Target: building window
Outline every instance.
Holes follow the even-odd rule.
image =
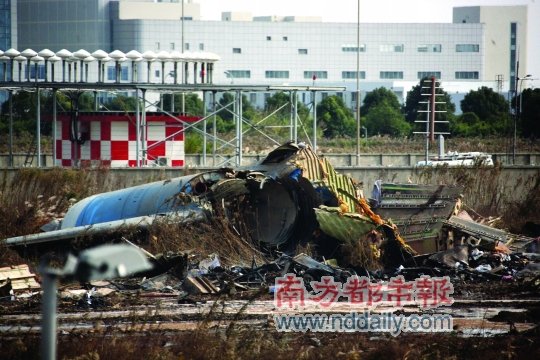
[[[241,48],[233,48],[233,53],[236,54],[240,54],[241,52]]]
[[[422,45],[418,45],[417,50],[419,52],[436,52],[440,53],[442,50],[442,45],[438,44],[420,44]]]
[[[43,65],[38,65],[38,71],[37,75],[38,79],[45,79],[45,66]],[[34,64],[31,64],[30,67],[30,79],[35,79],[36,75],[35,71],[35,67]],[[28,78],[28,68],[25,64],[25,77]]]
[[[475,71],[465,72],[467,71],[464,71],[460,72],[455,72],[455,79],[479,79],[479,72]]]
[[[318,79],[326,79],[328,78],[327,73],[327,71],[304,71],[304,79],[312,79],[314,75]]]
[[[298,49],[298,53],[301,54],[305,55],[308,54],[308,50],[306,49]]]
[[[202,50],[200,51],[204,50],[204,45],[205,44],[201,43],[199,45],[199,50]]]
[[[254,104],[257,102],[257,94],[255,93],[250,93],[250,102]]]
[[[342,71],[342,79],[357,79],[357,72],[355,71]],[[365,71],[360,71],[360,79],[365,79]]]
[[[326,92],[322,92],[321,94],[321,98],[324,99],[328,97],[328,93]]]
[[[516,71],[516,47],[517,27],[517,23],[511,23],[510,36],[510,91],[516,91],[515,85],[516,77],[515,73]]]
[[[380,45],[380,52],[404,52],[404,45],[402,44],[384,44]]]
[[[193,17],[191,16],[184,16],[186,17],[181,18],[183,17],[180,17],[180,20],[192,21],[193,19]]]
[[[403,72],[382,71],[381,71],[380,74],[380,79],[403,79]]]
[[[228,79],[229,78],[250,78],[250,70],[227,70],[225,73]]]
[[[107,66],[107,80],[116,80],[116,70],[115,66]]]
[[[434,76],[438,79],[441,79],[441,72],[439,71],[427,71],[423,72],[418,72],[418,79],[422,79],[426,77],[430,78],[430,77]]]
[[[175,50],[175,43],[170,43],[170,48],[171,50]]]
[[[115,81],[116,79],[116,66],[107,66],[107,80]],[[127,66],[122,66],[120,70],[120,80],[125,81],[129,80],[128,76],[129,72]]]
[[[271,36],[267,36],[266,39],[267,41],[271,41]]]
[[[358,46],[355,44],[342,44],[342,51],[345,52],[357,52],[358,50]],[[366,45],[364,44],[360,44],[360,52],[366,52]]]
[[[189,43],[185,43],[185,50],[189,50],[190,46],[189,48]]]
[[[122,66],[121,69],[121,79],[122,81],[126,81],[129,80],[128,77],[128,67],[126,66]]]
[[[288,41],[288,37],[284,36],[283,39],[283,41]]]
[[[479,52],[479,45],[477,44],[456,44],[456,52]]]
[[[160,77],[160,70],[155,70],[155,76],[156,78]]]
[[[155,48],[158,50],[160,50],[160,42],[156,42],[155,44]]]
[[[289,71],[265,71],[265,78],[275,78],[288,79],[289,77]]]

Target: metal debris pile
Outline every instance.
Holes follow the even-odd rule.
[[[43,227],[42,233],[5,239],[6,246],[16,246],[73,239],[86,236],[105,236],[128,225],[136,226],[138,230],[145,231],[160,218],[176,224],[204,222],[213,217],[224,218],[232,231],[246,243],[258,244],[260,249],[267,250],[268,262],[259,267],[253,259],[251,266],[223,266],[218,259],[219,247],[211,257],[201,259],[186,251],[164,253],[155,256],[142,250],[154,268],[143,275],[143,280],[110,284],[115,291],[139,289],[148,294],[169,295],[232,293],[271,285],[276,276],[291,272],[304,279],[306,284],[325,275],[333,276],[339,282],[352,275],[370,276],[374,282],[400,273],[407,277],[451,275],[455,281],[513,281],[529,274],[537,274],[535,253],[539,248],[540,233],[534,234],[534,223],[529,237],[513,235],[492,226],[493,222],[477,223],[462,208],[462,186],[403,184],[376,181],[369,198],[365,198],[360,185],[350,176],[337,173],[327,159],[318,157],[310,147],[289,142],[277,148],[253,168],[223,168],[92,196],[74,204],[65,217]],[[345,244],[365,247],[381,262],[381,269],[369,272],[359,264],[339,264],[323,259],[324,253],[314,259],[304,254],[293,256],[296,246],[308,244],[335,249]],[[82,293],[87,300],[98,295],[90,287]]]

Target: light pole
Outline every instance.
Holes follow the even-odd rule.
[[[516,84],[515,88],[516,96],[516,102],[515,106],[516,110],[514,118],[514,123],[513,146],[513,151],[512,164],[515,165],[516,152],[517,134],[517,124],[518,116],[520,119],[521,113],[521,104],[522,92],[523,91],[519,90],[520,101],[519,108],[518,107],[517,101],[518,87],[518,83],[521,79],[520,87],[522,87],[523,81],[524,80],[532,80],[532,75],[528,74],[523,78],[516,77]]]
[[[43,282],[41,337],[41,359],[56,360],[57,338],[57,298],[58,278],[63,277],[65,281],[77,280],[81,282],[87,282],[105,279],[115,279],[146,271],[152,270],[153,266],[142,251],[129,245],[104,245],[82,251],[79,256],[69,255],[63,269],[49,267],[51,260],[49,256],[43,257],[39,265],[39,270],[42,274]]]
[[[360,6],[360,0],[358,0],[357,11],[358,9],[357,28],[357,71],[356,75],[357,79],[357,98],[356,105],[357,125],[356,123],[357,131],[356,137],[357,142],[356,153],[356,165],[359,166],[360,146],[359,140],[360,138],[360,64]]]
[[[230,71],[225,71],[224,73],[232,78],[231,83],[232,86],[234,83],[234,79],[235,79],[233,75]]]

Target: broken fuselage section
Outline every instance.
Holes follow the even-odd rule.
[[[88,235],[96,236],[105,235],[126,226],[133,226],[144,230],[158,219],[164,218],[175,223],[196,222],[204,221],[216,216],[226,217],[230,227],[241,237],[272,247],[284,244],[304,243],[320,236],[320,229],[328,238],[344,242],[354,242],[375,229],[386,228],[382,233],[393,232],[401,247],[410,254],[415,252],[400,238],[397,227],[384,219],[398,219],[390,211],[383,186],[382,203],[376,203],[372,210],[355,181],[348,175],[338,174],[327,159],[318,157],[309,146],[299,146],[290,142],[277,148],[258,164],[249,168],[223,168],[95,195],[81,200],[70,209],[62,221],[46,226],[47,232],[7,239],[6,245],[18,245],[60,240],[66,240]],[[435,187],[427,190],[435,193],[416,198],[405,194],[406,202],[414,201],[413,210],[429,217],[431,221],[438,216],[432,212],[440,207],[440,200],[432,197],[441,195]],[[408,221],[418,216],[413,213],[411,218],[400,216],[399,220]],[[401,205],[395,205],[399,211]]]

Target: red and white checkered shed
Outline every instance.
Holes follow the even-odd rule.
[[[82,165],[102,165],[116,167],[136,167],[136,127],[133,121],[125,116],[91,115],[80,115],[79,120],[79,132],[84,141],[82,145],[78,146],[78,157]],[[147,161],[143,164],[142,155],[138,156],[142,165],[149,165],[157,163],[158,157],[165,157],[169,166],[178,167],[184,165],[184,137],[182,124],[164,116],[147,116],[147,126],[143,128],[146,140],[142,142],[142,147],[147,148]],[[72,161],[75,157],[75,145],[70,141],[69,130],[69,116],[58,116],[56,129],[57,145],[57,154],[54,165],[61,166],[72,166]]]

